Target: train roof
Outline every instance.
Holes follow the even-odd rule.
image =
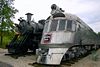
[[[50,20],[54,18],[56,18],[60,17],[58,18],[63,17],[69,20],[73,20],[78,22],[86,28],[91,31],[93,31],[87,24],[78,17],[76,15],[69,13],[57,13],[57,14],[49,16],[47,19],[48,20]]]
[[[68,19],[76,21],[83,25],[84,27],[92,31],[93,31],[87,24],[78,17],[75,15],[69,13],[65,13],[66,18],[68,18]]]
[[[87,30],[93,31],[89,26],[78,17],[76,15],[64,12],[65,11],[61,9],[63,8],[59,8],[56,4],[53,4],[51,7],[52,11],[51,12],[51,16],[48,17],[47,20],[50,20],[54,18],[59,18],[57,17],[62,18],[67,18],[65,19],[76,21],[80,23],[83,27],[89,29]]]
[[[84,27],[92,31],[93,31],[87,24],[78,17],[76,15],[68,13],[66,13],[64,14],[67,19],[76,21],[83,25]]]

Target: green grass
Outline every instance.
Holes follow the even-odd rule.
[[[92,55],[91,57],[93,61],[98,61],[99,59],[99,55],[95,50],[94,52],[93,50]]]
[[[3,35],[3,39],[2,46],[0,43],[0,48],[6,48],[6,45],[8,45],[12,39],[14,35],[15,34],[10,33],[10,34],[5,33],[7,34]],[[1,39],[1,38],[0,37],[0,39]]]

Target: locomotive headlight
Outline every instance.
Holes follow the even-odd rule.
[[[51,34],[45,34],[43,39],[44,43],[47,43],[51,41]]]
[[[40,49],[40,48],[36,50],[36,55],[47,55],[48,53],[48,49],[43,50],[45,49]]]

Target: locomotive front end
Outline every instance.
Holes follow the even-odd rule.
[[[38,54],[39,54],[37,62],[43,64],[57,64],[55,65],[60,64],[61,61],[63,57],[68,49],[68,48],[72,46],[74,41],[73,38],[74,40],[75,28],[75,23],[73,21],[69,20],[68,20],[65,18],[60,17],[58,18],[54,18],[46,21],[44,29],[42,38],[41,43],[39,46],[40,48],[38,50]]]
[[[59,17],[61,18],[55,18],[49,21],[47,21],[45,25],[43,34],[40,47],[43,48],[55,48],[53,47],[58,48],[70,47],[71,46],[74,40],[73,41],[74,37],[75,28],[75,24],[72,20],[68,20],[65,18]],[[70,46],[69,45],[70,43]]]
[[[72,46],[74,41],[73,38],[74,40],[75,31],[76,27],[75,29],[76,25],[75,27],[75,22],[74,22],[70,19],[68,18],[70,17],[66,17],[66,15],[62,12],[61,8],[59,8],[55,5],[52,6],[52,10],[51,14],[52,14],[45,22],[44,30],[43,33],[41,41],[41,45],[40,43],[39,48],[37,51],[38,59],[37,58],[37,63],[44,64],[54,65],[58,65],[60,64],[62,59],[66,52],[67,52],[68,48]]]

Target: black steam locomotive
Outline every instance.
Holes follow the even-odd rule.
[[[8,52],[12,54],[26,53],[29,49],[30,50],[34,53],[35,53],[37,48],[38,48],[38,44],[40,43],[41,38],[44,25],[44,21],[46,20],[41,20],[37,23],[33,21],[31,21],[31,18],[32,14],[30,13],[25,14],[27,15],[27,20],[21,19],[23,18],[17,19],[19,20],[19,24],[15,24],[16,28],[15,26],[15,31],[16,33],[14,37],[7,47],[8,48]]]

